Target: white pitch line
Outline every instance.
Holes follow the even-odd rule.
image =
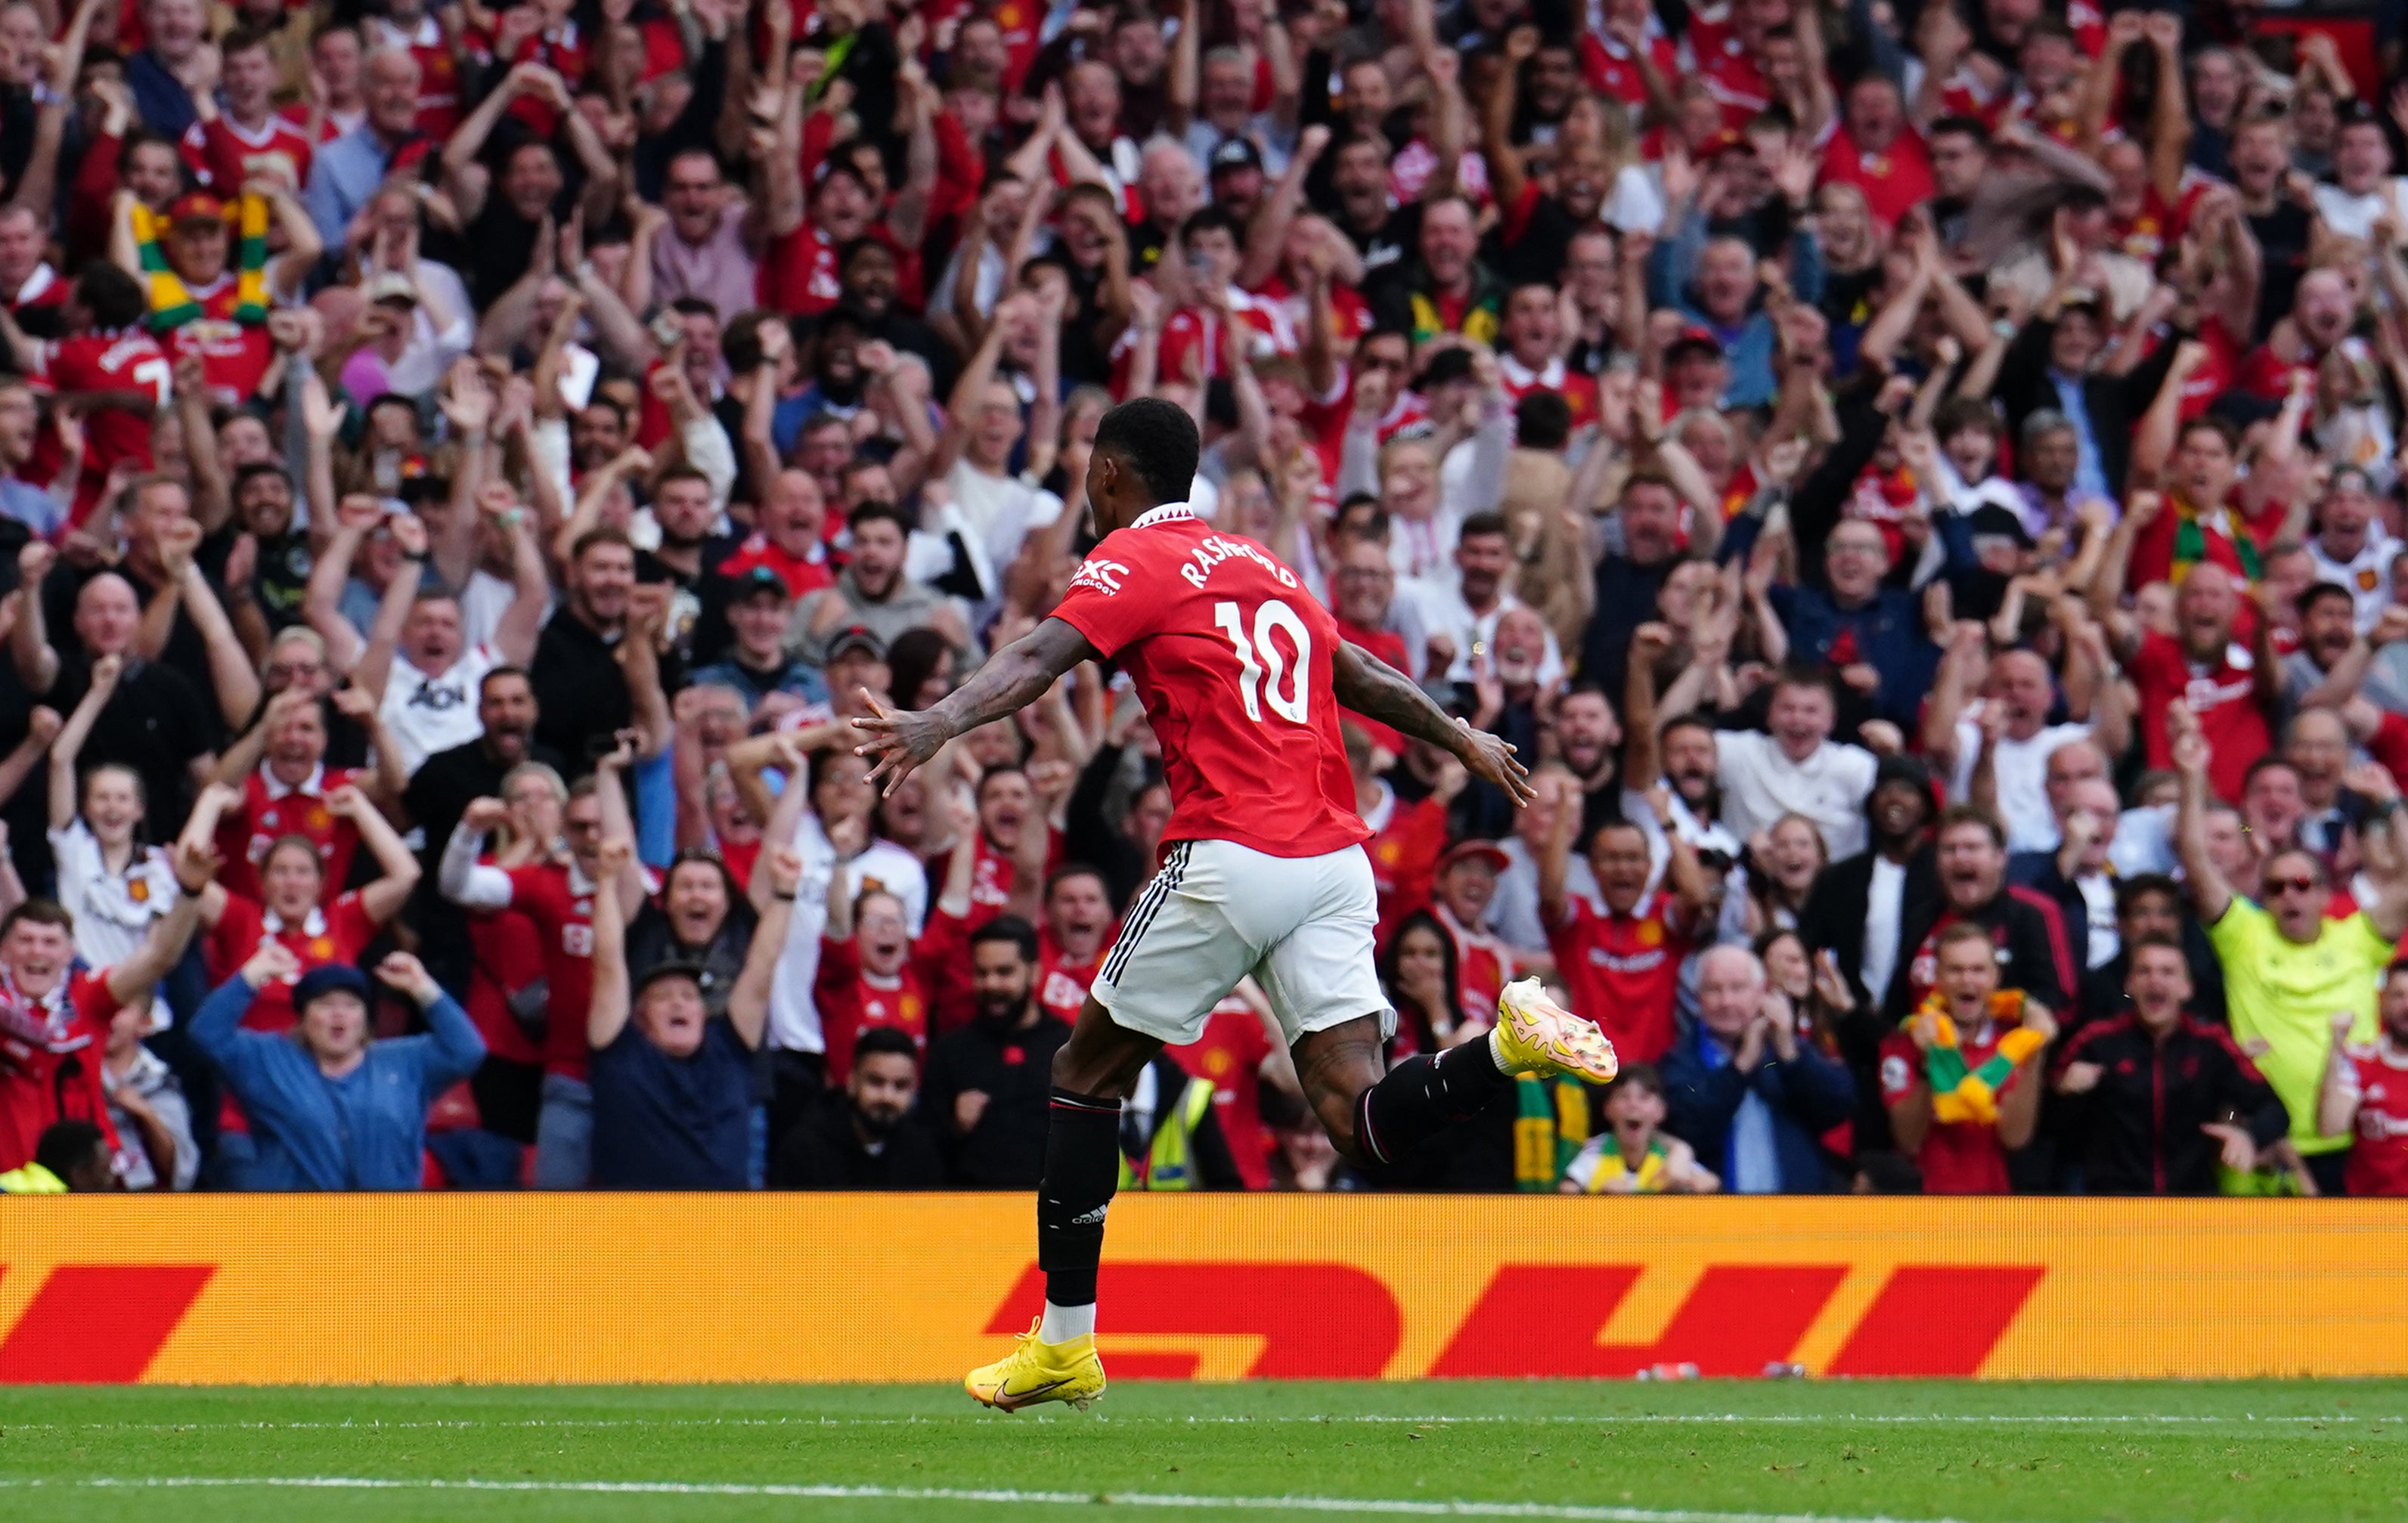
[[[1574,1523],[1955,1523],[1950,1519],[1915,1520],[1823,1514],[1667,1510],[1596,1505],[1318,1497],[1244,1497],[1139,1492],[1069,1492],[832,1485],[582,1481],[506,1481],[321,1476],[288,1477],[93,1477],[60,1483],[0,1479],[0,1488],[46,1488],[51,1485],[101,1489],[265,1488],[350,1490],[404,1490],[884,1501],[1049,1506],[1105,1506],[1250,1512],[1304,1512],[1338,1515],[1570,1520]]]
[[[1040,1413],[1018,1421],[1077,1420],[1116,1425],[1212,1426],[1258,1424],[1428,1426],[1655,1425],[1884,1426],[1974,1425],[1988,1427],[2115,1425],[2157,1426],[2408,1425],[2408,1417],[2350,1415],[1941,1414],[1608,1414],[1586,1415],[1302,1415],[1298,1414],[1119,1415],[1101,1412],[1082,1420]],[[147,1422],[23,1423],[0,1419],[0,1429],[27,1431],[133,1431],[259,1430],[264,1431],[671,1428],[758,1428],[953,1427],[965,1423],[998,1424],[1007,1419],[967,1411],[957,1417],[686,1416],[605,1418],[461,1419]]]

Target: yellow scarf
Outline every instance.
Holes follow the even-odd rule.
[[[131,224],[150,298],[148,326],[155,333],[166,333],[203,315],[201,306],[168,263],[160,241],[169,229],[169,221],[136,200],[131,206]],[[237,198],[238,233],[236,305],[234,320],[250,324],[265,320],[269,306],[265,284],[267,203],[264,197],[247,192]]]
[[[1929,1040],[1925,1052],[1926,1081],[1931,1092],[1934,1119],[1942,1123],[1993,1124],[1998,1117],[1997,1094],[2018,1064],[2045,1044],[2038,1032],[2019,1025],[2000,1037],[1992,1055],[1977,1066],[1969,1064],[1961,1049],[1959,1033],[1948,1011],[1948,1001],[1943,991],[1933,989],[1909,1022],[1929,1020]],[[1989,996],[1988,1015],[1993,1021],[2020,1020],[2024,1003],[2022,991],[2003,990]]]

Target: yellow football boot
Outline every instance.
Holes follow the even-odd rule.
[[[1618,1072],[1618,1061],[1611,1045],[1595,1024],[1562,1009],[1545,995],[1536,976],[1509,984],[1500,996],[1491,1040],[1506,1069],[1544,1078],[1569,1073],[1594,1083],[1609,1083]]]
[[[1089,1408],[1104,1392],[1107,1379],[1091,1334],[1059,1345],[1048,1345],[1037,1337],[1041,1318],[1033,1321],[1028,1332],[1017,1335],[1015,1349],[1004,1359],[970,1372],[963,1383],[968,1393],[986,1406],[1009,1412],[1047,1402],[1064,1402],[1082,1411]]]

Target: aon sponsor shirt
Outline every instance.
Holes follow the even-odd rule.
[[[1165,505],[1105,537],[1082,564],[1053,616],[1068,622],[1131,677],[1161,748],[1175,807],[1162,840],[1218,839],[1283,859],[1320,856],[1360,843],[1369,834],[1354,809],[1332,684],[1332,658],[1340,637],[1335,622],[1292,571],[1254,540],[1214,530],[1182,505]]]

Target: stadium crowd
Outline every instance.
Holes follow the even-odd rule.
[[[1112,401],[1154,394],[1189,409],[1207,443],[1193,510],[1272,549],[1362,646],[1535,765],[1541,798],[1523,811],[1426,744],[1350,720],[1347,755],[1381,891],[1380,964],[1401,1058],[1479,1036],[1507,979],[1538,973],[1616,1043],[1625,1072],[1608,1089],[1541,1080],[1377,1175],[1335,1159],[1251,983],[1146,1072],[1124,1115],[1125,1189],[2408,1194],[2407,551],[2401,439],[2408,377],[2408,98],[2399,9],[2214,0],[2103,11],[2087,0],[772,0],[0,2],[0,1188],[1032,1188],[1043,1160],[1049,1063],[1161,851],[1172,785],[1125,682],[1092,665],[880,796],[849,719],[932,703],[1087,576],[1086,451]],[[1237,662],[1277,707],[1283,648],[1232,629]]]

